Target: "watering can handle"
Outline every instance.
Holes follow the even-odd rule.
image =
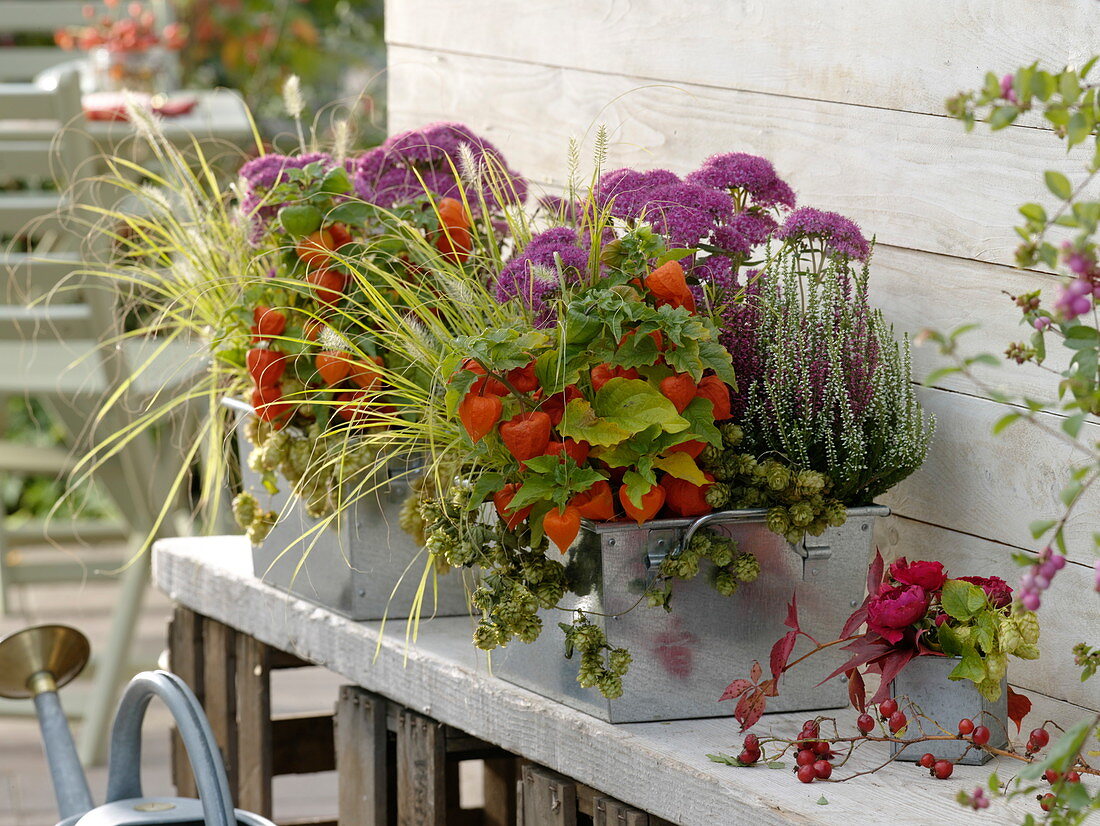
[[[168,706],[184,745],[203,807],[204,821],[207,826],[236,826],[236,818],[224,765],[206,716],[190,688],[176,675],[163,671],[140,673],[130,682],[120,702],[112,730],[110,745],[107,802],[142,797],[140,770],[141,760],[141,727],[149,701],[156,695]]]

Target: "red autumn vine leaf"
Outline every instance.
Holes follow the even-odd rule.
[[[778,696],[777,681],[776,679],[769,679],[759,684],[759,688],[766,697],[773,697]]]
[[[801,632],[798,617],[798,613],[796,600],[797,594],[792,594],[792,599],[788,606],[788,614],[784,624],[796,632]]]
[[[757,660],[753,665],[750,671],[750,678],[753,683],[758,683],[763,673],[760,663]]]
[[[1019,734],[1022,727],[1022,721],[1031,710],[1032,704],[1029,698],[1022,694],[1016,692],[1009,686],[1007,690],[1007,715],[1011,721],[1015,723]]]
[[[876,546],[876,554],[874,559],[868,569],[867,586],[867,591],[870,596],[877,593],[879,587],[884,580],[885,564],[880,552]]]
[[[750,689],[754,688],[754,683],[750,680],[741,678],[735,680],[729,684],[719,699],[719,702],[731,699],[737,698]]]
[[[740,699],[733,715],[741,724],[741,731],[745,731],[753,726],[760,718],[764,712],[766,700],[763,692],[758,689],[747,693]]]
[[[848,690],[849,698],[853,706],[862,713],[866,711],[866,693],[865,684],[861,673],[856,669],[852,669],[845,673],[848,678]]]
[[[773,645],[770,655],[770,664],[772,676],[776,681],[785,669],[798,637],[798,630],[792,630],[788,632]]]

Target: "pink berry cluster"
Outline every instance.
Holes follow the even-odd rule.
[[[981,810],[989,807],[991,801],[986,795],[983,787],[976,787],[971,794],[960,793],[960,801],[976,810]]]
[[[1020,583],[1020,600],[1024,608],[1030,611],[1037,611],[1041,604],[1041,593],[1049,587],[1056,573],[1064,568],[1066,563],[1065,557],[1055,552],[1048,546],[1042,553],[1037,564],[1033,565],[1022,577]]]
[[[1062,246],[1062,259],[1066,267],[1077,277],[1065,287],[1055,303],[1055,308],[1065,320],[1070,321],[1090,311],[1094,300],[1100,301],[1100,269],[1097,265],[1095,251],[1091,249],[1082,249],[1067,241]]]

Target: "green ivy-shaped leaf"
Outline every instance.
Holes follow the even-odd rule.
[[[954,619],[964,622],[970,620],[986,604],[986,597],[981,588],[971,583],[959,580],[948,580],[944,585],[942,592],[942,604],[946,613]]]
[[[664,432],[678,433],[688,429],[689,423],[677,413],[675,406],[654,387],[647,382],[635,379],[612,378],[596,394],[594,409],[598,416],[617,425],[632,434],[638,433],[654,425],[659,425]]]
[[[598,416],[590,402],[584,399],[574,399],[566,404],[561,422],[558,426],[558,431],[562,436],[585,441],[594,447],[616,445],[630,438],[635,433],[618,422]]]

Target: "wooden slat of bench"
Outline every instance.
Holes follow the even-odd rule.
[[[272,764],[272,774],[276,776],[330,771],[336,769],[332,714],[300,714],[274,717],[271,722]]]
[[[202,617],[182,606],[176,606],[169,628],[169,661],[171,670],[188,684],[201,702],[203,695]],[[193,797],[197,794],[195,783],[181,738],[172,728],[172,777],[178,796]]]
[[[527,764],[523,766],[522,779],[522,797],[519,826],[576,826],[578,809],[577,802],[577,784],[570,780],[548,769],[532,764]]]
[[[236,689],[237,695],[238,751],[237,805],[241,808],[268,818],[272,816],[272,781],[273,771],[270,669],[271,648],[249,636],[238,633],[236,651]]]
[[[445,745],[442,725],[431,719],[406,709],[401,711],[398,718],[397,745],[397,826],[445,826],[446,820]]]
[[[230,788],[235,791],[237,787],[237,741],[235,671],[236,648],[233,628],[205,617],[203,623],[203,655],[204,707],[217,744],[223,756]]]
[[[343,826],[387,826],[390,805],[388,767],[387,700],[355,686],[343,686],[340,691],[334,719],[334,730],[336,765],[338,776],[339,823]]]

